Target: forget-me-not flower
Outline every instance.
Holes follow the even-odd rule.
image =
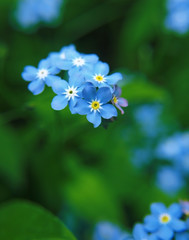
[[[23,72],[22,73],[22,78],[26,81],[30,81],[30,85],[29,83],[28,88],[34,95],[40,94],[44,89],[46,83],[47,86],[52,86],[52,83],[61,79],[57,76],[55,76],[59,71],[56,67],[52,67],[50,61],[47,59],[43,59],[45,60],[41,60],[38,65],[38,68],[31,66],[27,66],[25,67]]]
[[[170,240],[174,237],[174,233],[185,231],[187,228],[186,223],[180,219],[182,215],[182,210],[180,205],[175,203],[176,204],[172,204],[169,208],[166,208],[164,204],[160,203],[154,203],[151,205],[151,209],[152,215],[145,216],[144,223],[145,230],[151,233],[156,233],[157,237],[158,237],[163,240]]]
[[[156,234],[147,234],[149,233],[145,230],[143,225],[141,224],[136,224],[133,230],[133,235],[134,239],[132,240],[158,240],[158,236],[157,238]]]
[[[81,82],[77,81],[78,79],[78,75],[77,77],[76,75],[69,78],[69,84],[67,81],[63,80],[56,81],[52,86],[53,91],[58,95],[53,98],[51,105],[54,110],[60,110],[64,109],[69,103],[69,107],[72,114],[76,113],[74,107],[81,96],[81,92],[83,88],[82,86],[81,88]]]
[[[99,88],[102,87],[109,87],[109,86],[117,84],[118,81],[122,80],[122,74],[120,73],[114,73],[110,75],[108,75],[109,71],[109,65],[106,63],[104,63],[100,61],[93,66],[93,68],[88,70],[85,75],[86,79],[86,81],[93,83],[94,86]]]
[[[101,118],[108,119],[112,118],[117,116],[117,111],[115,107],[111,104],[107,103],[112,99],[112,94],[109,88],[105,87],[101,88],[96,92],[96,88],[91,84],[87,84],[85,88],[83,89],[82,93],[83,99],[78,100],[78,101],[75,107],[76,108],[76,112],[80,114],[81,115],[87,115],[87,120],[92,123],[93,123],[95,128],[99,126],[101,123]]]
[[[125,99],[120,97],[121,95],[121,88],[116,85],[114,87],[112,102],[121,112],[121,114],[124,114],[124,112],[122,108],[123,107],[127,107],[128,105],[128,101]]]
[[[83,74],[91,68],[92,68],[94,64],[98,61],[98,56],[95,54],[82,54],[73,49],[73,51],[69,51],[67,54],[67,58],[63,61],[57,61],[56,65],[59,69],[64,70],[69,70],[69,74],[71,75],[74,74],[79,71],[83,73]]]

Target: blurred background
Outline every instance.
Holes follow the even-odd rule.
[[[101,221],[108,221],[118,225],[123,229],[130,230],[136,222],[142,221],[143,217],[149,212],[149,205],[153,202],[162,202],[169,204],[180,199],[187,199],[189,195],[188,185],[189,181],[189,93],[189,13],[189,2],[182,6],[182,1],[148,0],[66,0],[57,2],[58,10],[51,6],[53,20],[47,15],[38,22],[34,16],[29,14],[32,7],[24,10],[23,1],[0,0],[0,154],[0,204],[12,199],[18,198],[25,199],[38,203],[59,217],[78,239],[92,239],[94,225]],[[47,87],[42,94],[35,96],[27,90],[27,83],[20,77],[25,65],[37,66],[40,60],[47,57],[50,52],[58,52],[63,46],[74,43],[79,52],[97,54],[101,61],[108,63],[112,71],[119,71],[125,76],[121,84],[123,97],[127,99],[129,103],[124,115],[119,114],[118,119],[107,127],[99,127],[95,129],[84,117],[71,114],[68,109],[59,112],[55,111],[49,106],[54,95]],[[34,9],[40,7],[35,5],[33,0]],[[42,10],[49,11],[42,5]],[[173,4],[180,4],[179,8]]]

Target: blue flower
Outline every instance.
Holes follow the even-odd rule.
[[[156,234],[148,234],[146,230],[145,230],[143,225],[141,224],[136,224],[133,230],[133,234],[134,240],[158,240],[158,236],[157,238]]]
[[[64,80],[60,80],[53,83],[52,88],[55,93],[58,94],[58,95],[53,98],[51,105],[54,110],[60,110],[64,109],[69,103],[69,107],[72,114],[76,113],[74,107],[78,100],[81,96],[81,92],[83,88],[80,83],[81,82],[77,82],[77,77],[75,76],[76,77],[71,77],[69,80],[69,84],[68,82]]]
[[[185,201],[181,200],[180,203],[182,210],[182,211],[185,215],[189,216],[189,201]]]
[[[77,103],[75,107],[77,112],[81,115],[87,115],[87,120],[92,123],[93,123],[95,128],[99,126],[101,123],[101,117],[105,119],[109,119],[113,117],[117,116],[117,112],[115,108],[112,104],[108,104],[108,103],[112,98],[112,94],[109,88],[105,87],[101,88],[96,92],[96,88],[91,84],[89,84],[82,90],[82,95],[84,99],[80,99]]]
[[[52,83],[60,79],[58,76],[53,76],[59,72],[60,71],[56,68],[51,66],[50,61],[47,59],[44,60],[41,60],[39,63],[38,68],[36,68],[32,66],[27,66],[25,67],[23,72],[22,73],[22,77],[25,81],[29,81],[32,82],[28,85],[28,89],[35,95],[39,94],[44,90],[45,84],[48,86],[52,86]]]
[[[50,22],[57,19],[60,13],[61,6],[64,0],[19,0],[17,8],[15,12],[15,16],[17,21],[23,28],[27,28],[32,27],[37,24],[41,22]]]
[[[76,51],[75,46],[73,45],[69,45],[64,47],[59,51],[61,52],[54,52],[50,53],[48,57],[51,62],[52,65],[58,68],[57,64],[58,62],[58,65],[65,61],[67,59],[71,52]]]
[[[173,195],[177,193],[184,185],[184,181],[183,178],[177,170],[172,167],[167,167],[169,166],[160,168],[157,174],[156,184],[161,190],[167,194]]]
[[[96,225],[94,233],[93,240],[121,240],[126,238],[127,234],[123,233],[120,228],[115,225],[108,222],[101,222]]]
[[[157,237],[158,237],[163,240],[169,240],[173,238],[174,234],[175,233],[185,231],[187,228],[186,223],[179,218],[182,216],[182,210],[180,205],[175,203],[176,204],[173,204],[167,209],[164,204],[160,203],[153,203],[151,206],[151,210],[152,214],[145,217],[144,221],[145,225],[144,223],[145,230],[151,233],[156,233]]]
[[[168,13],[167,17],[165,21],[165,24],[168,29],[172,30],[181,34],[186,33],[189,29],[189,4],[188,0],[168,0],[167,5]]]
[[[73,50],[68,52],[67,54],[67,58],[63,61],[58,61],[56,62],[56,66],[60,69],[65,70],[69,70],[69,74],[72,75],[79,71],[83,73],[83,74],[91,68],[92,68],[93,64],[95,64],[98,60],[98,56],[95,54],[82,54],[73,49]]]
[[[108,86],[113,85],[117,84],[118,81],[122,80],[122,74],[120,73],[114,73],[108,76],[109,70],[109,65],[106,63],[104,63],[100,61],[96,63],[91,70],[87,71],[85,75],[86,79],[86,81],[92,82],[94,86],[99,88],[102,87],[110,87]]]

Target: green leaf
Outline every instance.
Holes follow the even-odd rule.
[[[13,201],[6,204],[0,208],[0,239],[7,240],[43,240],[47,239],[56,240],[60,239],[65,240],[73,240],[75,239],[71,233],[67,229],[59,219],[54,216],[49,212],[43,208],[30,202],[22,201]]]

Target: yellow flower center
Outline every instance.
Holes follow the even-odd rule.
[[[118,102],[118,98],[117,100],[116,96],[113,97],[113,102],[116,104]]]
[[[99,109],[100,107],[100,105],[98,101],[93,101],[91,105],[91,107],[95,110]]]
[[[96,77],[95,75],[95,79],[99,82],[103,81],[103,77],[101,75],[97,75]]]
[[[168,223],[171,219],[170,215],[166,214],[161,214],[160,217],[160,221],[163,225],[164,224]]]

